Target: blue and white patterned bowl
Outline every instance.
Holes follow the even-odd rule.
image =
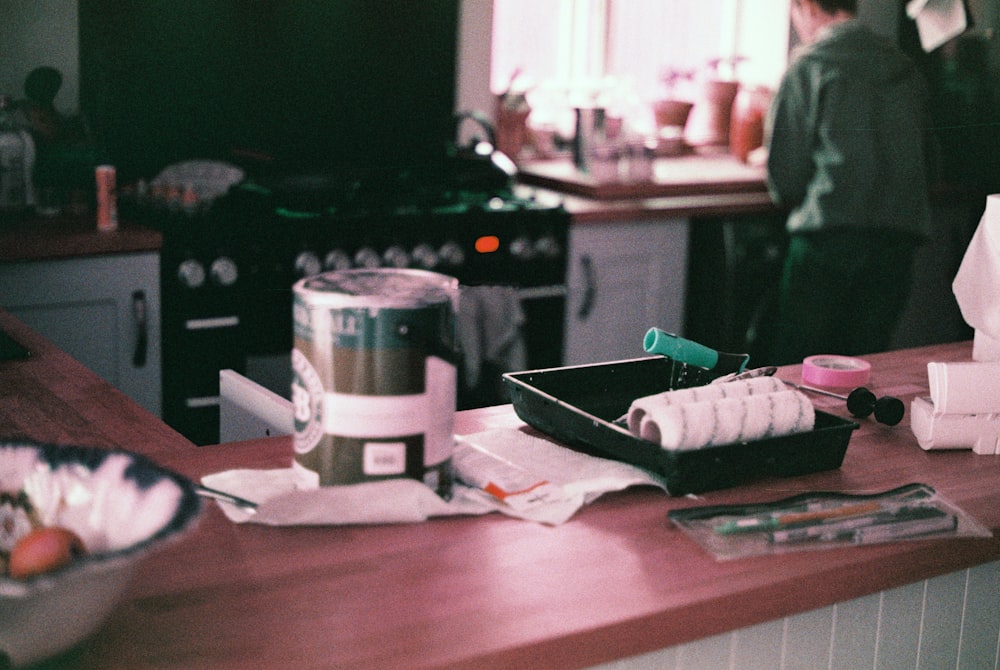
[[[0,575],[0,668],[7,663],[16,666],[37,662],[63,652],[94,632],[117,604],[142,558],[171,538],[175,538],[193,525],[202,507],[193,483],[141,456],[124,451],[72,446],[45,445],[28,442],[0,442],[0,492],[26,492],[42,525],[58,525],[74,531],[83,541],[88,552],[64,568],[22,580]]]

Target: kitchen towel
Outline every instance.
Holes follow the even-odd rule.
[[[651,408],[640,421],[638,436],[670,450],[699,449],[705,447],[744,442],[812,430],[815,419],[815,412],[811,402],[803,393],[793,390],[775,392],[687,403],[663,405]]]
[[[964,361],[962,362],[929,362],[927,365],[930,394],[936,414],[986,414],[1000,412],[1000,361]]]
[[[968,246],[958,271],[953,281],[952,288],[963,317],[968,324],[994,341],[1000,339],[1000,194],[988,195],[983,216]]]
[[[604,493],[646,484],[667,490],[663,479],[638,467],[572,451],[527,428],[497,428],[457,438],[453,461],[457,481],[450,500],[444,500],[422,482],[403,478],[349,485],[299,490],[292,468],[266,470],[236,469],[203,476],[203,485],[258,503],[255,514],[226,503],[219,503],[223,511],[234,523],[251,522],[269,525],[324,525],[414,523],[440,516],[498,513],[555,526],[568,520],[578,510]]]
[[[481,383],[480,374],[484,363],[490,363],[503,372],[522,370],[526,367],[526,350],[522,330],[525,320],[519,296],[514,286],[461,286],[457,322],[458,339],[463,355],[465,381],[469,388],[475,388]]]
[[[730,381],[722,383],[702,385],[668,391],[636,399],[631,404],[627,417],[628,428],[633,434],[638,435],[642,418],[658,408],[692,402],[699,402],[783,391],[786,387],[778,378],[768,376],[742,380]]]

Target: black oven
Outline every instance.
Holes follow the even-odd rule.
[[[458,405],[460,409],[506,402],[498,380],[505,367],[528,369],[562,365],[568,215],[560,205],[539,202],[530,194],[436,193],[433,197],[408,189],[380,189],[369,197],[364,184],[352,183],[346,191],[343,182],[314,178],[303,183],[241,184],[203,213],[191,214],[147,204],[139,216],[162,230],[164,241],[161,259],[162,305],[163,420],[199,445],[218,442],[219,400],[218,374],[221,369],[234,369],[283,396],[291,393],[292,287],[298,278],[323,271],[353,267],[406,267],[428,269],[457,277],[463,290],[458,325],[488,338],[501,331],[517,335],[509,358],[497,358],[488,343],[460,358]]]

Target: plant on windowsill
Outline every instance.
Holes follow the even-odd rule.
[[[659,79],[664,85],[664,96],[654,103],[654,115],[658,129],[671,127],[683,129],[693,106],[693,102],[683,97],[680,90],[681,83],[685,81],[691,82],[695,75],[695,71],[685,71],[674,68],[666,68]]]

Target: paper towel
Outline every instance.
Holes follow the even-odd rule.
[[[976,329],[974,333],[972,359],[976,361],[1000,361],[1000,338],[992,337],[981,330]]]
[[[963,317],[968,324],[992,339],[1000,339],[1000,194],[988,195],[984,214],[968,246],[959,269],[953,281],[952,288]]]
[[[259,505],[255,514],[227,503],[219,503],[227,517],[236,523],[250,522],[267,525],[323,525],[413,523],[440,516],[481,514],[499,512],[512,517],[553,525],[564,523],[579,509],[605,493],[639,485],[655,486],[667,490],[663,477],[632,465],[576,452],[548,439],[517,428],[498,428],[458,437],[454,459],[457,480],[451,499],[446,501],[420,481],[403,478],[300,490],[292,468],[265,470],[240,469],[218,472],[201,477],[204,485],[253,501]],[[482,485],[489,479],[511,489],[506,481],[512,475],[498,474],[497,464],[513,466],[515,480],[523,475],[545,486],[531,486],[531,496],[496,496],[492,487]]]

